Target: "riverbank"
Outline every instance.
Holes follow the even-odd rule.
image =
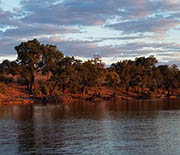
[[[127,92],[121,89],[120,89],[115,92],[111,89],[106,87],[96,88],[90,88],[87,94],[66,94],[50,96],[44,96],[36,97],[32,94],[28,93],[25,86],[23,86],[15,84],[8,84],[0,83],[0,88],[1,86],[0,93],[0,103],[3,104],[31,104],[39,102],[40,103],[68,103],[82,100],[98,102],[105,100],[126,100],[145,99],[156,99],[171,98],[175,98],[180,96],[178,95],[173,95],[168,96],[167,94],[158,93],[144,94],[142,95],[138,93],[132,92],[127,93]]]
[[[8,84],[0,83],[0,103],[3,104],[32,104],[36,101],[35,100],[32,95],[33,94],[29,94],[26,90],[25,86],[23,86],[11,83],[12,84]]]

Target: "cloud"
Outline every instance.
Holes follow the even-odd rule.
[[[22,41],[30,40],[36,37],[42,43],[55,44],[66,55],[73,55],[87,58],[97,54],[107,59],[114,60],[121,58],[132,58],[138,56],[146,56],[152,54],[156,55],[162,60],[175,60],[173,54],[168,53],[174,53],[179,58],[177,54],[180,50],[180,45],[176,43],[180,34],[178,31],[180,23],[180,5],[179,0],[97,0],[21,0],[19,7],[10,11],[6,11],[0,8],[0,54],[15,54],[14,46],[18,45]],[[172,39],[168,41],[167,31]]]
[[[52,44],[57,46],[59,50],[63,52],[65,55],[74,56],[85,58],[91,58],[96,54],[100,55],[103,59],[107,65],[109,65],[113,62],[118,61],[124,59],[133,59],[136,57],[154,55],[160,60],[160,62],[164,63],[168,62],[171,65],[173,61],[177,62],[180,59],[179,54],[180,48],[180,44],[168,43],[150,43],[142,42],[128,43],[115,46],[99,46],[98,43],[102,41],[100,40],[89,41],[75,40],[64,40],[59,37],[43,37],[39,38],[40,42],[44,44]],[[0,50],[5,50],[3,51],[7,54],[13,54],[15,55],[16,53],[14,49],[15,46],[20,44],[21,41],[7,40],[1,40],[0,43]],[[167,61],[171,61],[171,63],[170,63]]]
[[[110,0],[106,1],[102,0],[65,0],[58,3],[58,1],[56,0],[51,1],[45,0],[22,0],[21,5],[23,9],[26,13],[26,16],[22,19],[24,22],[31,23],[29,22],[38,23],[49,24],[68,25],[72,25],[76,24],[81,25],[100,25],[105,24],[106,21],[117,16],[121,19],[125,20],[130,18],[130,19],[139,17],[143,17],[149,15],[153,13],[157,10],[157,6],[155,2],[150,1],[146,0],[140,0],[136,1],[130,0]]]
[[[106,10],[100,8],[100,5],[95,5],[97,4],[94,0],[90,1],[76,0],[71,0],[65,1],[61,3],[54,4],[47,1],[41,0],[31,0],[27,1],[22,1],[21,5],[26,12],[28,12],[27,16],[22,19],[24,22],[31,23],[29,22],[38,23],[48,24],[67,25],[72,25],[76,24],[85,25],[97,25],[105,23],[106,17],[104,17],[103,10],[105,11]],[[104,1],[100,0],[97,0],[100,4]],[[101,10],[103,11],[101,13],[100,9]]]
[[[178,9],[178,12],[180,8],[179,1],[180,0],[160,0],[161,5],[164,6],[165,9],[169,11],[177,11]]]
[[[146,17],[156,14],[160,14],[165,13],[168,11],[177,11],[180,7],[178,0],[169,1],[171,0],[136,0],[138,1],[132,0],[110,0],[106,1],[102,0],[60,0],[50,0],[52,1],[46,0],[21,0],[21,7],[25,14],[22,19],[23,22],[30,23],[52,24],[63,25],[101,25],[106,24],[107,19],[112,19],[116,17],[120,20],[123,21],[130,19],[134,19]]]
[[[129,36],[117,37],[109,37],[99,38],[103,41],[104,40],[131,40],[140,39],[148,37],[148,36],[141,35],[135,36],[131,36],[133,35]]]
[[[70,33],[81,33],[79,32],[81,31],[76,28],[72,27],[62,27],[54,25],[46,24],[36,24],[34,25],[27,25],[20,27],[14,28],[10,28],[5,31],[6,32],[0,33],[0,34],[5,37],[14,37],[19,38],[24,37],[28,38],[43,35],[41,36],[50,35],[60,35]]]
[[[139,56],[145,56],[154,54],[155,55],[162,56],[161,54],[165,55],[171,52],[173,53],[176,52],[180,51],[180,44],[170,43],[154,43],[138,42],[122,44],[114,46],[109,46],[105,45],[103,46],[99,46],[99,42],[101,42],[101,40],[88,41],[76,40],[64,40],[58,37],[52,37],[50,38],[41,38],[40,41],[44,43],[53,44],[55,41],[55,45],[66,55],[69,55],[85,57],[93,57],[93,55],[97,54],[101,56],[102,57],[120,57],[129,58]]]
[[[118,30],[122,31],[124,34],[139,33],[150,33],[163,34],[167,32],[169,30],[175,27],[180,24],[180,21],[172,18],[162,18],[158,17],[154,18],[150,17],[151,18],[145,18],[134,20],[118,23],[109,25],[108,27]]]
[[[21,21],[28,24],[32,23],[37,24],[46,24],[63,26],[70,25],[81,25],[90,26],[97,25],[112,28],[116,30],[121,31],[125,34],[140,33],[144,33],[148,32],[156,34],[156,39],[164,37],[164,34],[169,30],[175,27],[179,24],[179,20],[172,16],[168,11],[171,11],[176,9],[180,6],[177,2],[179,1],[161,0],[140,0],[136,1],[130,0],[110,0],[106,1],[102,0],[93,0],[89,1],[85,0],[51,0],[53,1],[45,0],[22,0],[21,3],[22,10],[26,13],[21,19]],[[113,24],[107,22],[115,19],[118,20]]]
[[[0,54],[4,55],[8,55],[15,54],[16,53],[14,49],[14,47],[18,44],[18,40],[12,39],[6,39],[2,38],[4,39],[0,39]]]
[[[15,20],[13,17],[13,13],[12,13],[9,11],[5,11],[0,8],[0,28],[3,28],[7,26],[16,26],[20,24],[19,21]]]

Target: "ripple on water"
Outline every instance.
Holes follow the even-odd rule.
[[[63,105],[49,105],[45,106],[41,105],[7,106],[1,107],[2,109],[0,115],[0,154],[51,154],[55,153],[60,154],[108,154],[121,154],[125,155],[146,154],[157,155],[180,154],[180,150],[179,146],[180,142],[180,109],[179,102],[159,102],[155,103],[137,102],[131,103],[83,103]]]

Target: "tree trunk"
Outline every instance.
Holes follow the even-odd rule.
[[[58,83],[58,81],[56,81],[53,87],[50,92],[50,97],[52,95]]]
[[[170,90],[168,88],[168,96],[170,96]]]
[[[82,87],[81,90],[81,94],[84,95],[84,87]]]
[[[144,94],[144,81],[142,81],[142,89],[141,87],[142,91],[141,93]]]
[[[34,83],[34,75],[31,75],[31,78],[29,91],[32,92]]]
[[[27,89],[28,92],[30,89],[29,81],[26,79],[25,78]]]
[[[142,75],[141,76],[142,80],[141,89],[142,90],[141,93],[143,96],[144,92],[144,77],[146,76]]]
[[[62,85],[62,91],[64,95],[65,89],[65,84]]]
[[[126,87],[126,91],[128,94],[129,90],[129,86]]]

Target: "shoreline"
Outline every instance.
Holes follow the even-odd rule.
[[[42,104],[53,103],[71,103],[79,101],[79,102],[82,101],[98,102],[107,101],[126,101],[139,100],[143,100],[160,99],[175,99],[180,97],[177,95],[169,96],[165,95],[157,96],[131,96],[121,95],[114,97],[107,97],[99,96],[91,98],[84,97],[84,96],[71,95],[63,94],[65,95],[55,96],[48,96],[40,98],[31,97],[26,97],[6,98],[0,99],[0,104],[14,105],[15,104],[34,104],[38,103]]]
[[[32,94],[28,93],[25,86],[14,84],[3,84],[3,86],[1,82],[1,84],[5,89],[4,93],[0,93],[0,104],[10,104],[8,105],[15,104],[30,104],[43,103],[41,104],[50,103],[70,103],[78,101],[90,101],[95,102],[108,101],[117,101],[128,100],[126,101],[132,100],[153,99],[166,99],[179,98],[180,94],[172,95],[168,96],[167,91],[165,94],[161,93],[147,93],[142,95],[139,93],[135,93],[131,91],[127,92],[122,89],[117,90],[116,92],[112,89],[107,87],[91,88],[89,88],[89,90],[87,94],[71,94],[67,93],[59,95],[51,95],[36,96]]]

